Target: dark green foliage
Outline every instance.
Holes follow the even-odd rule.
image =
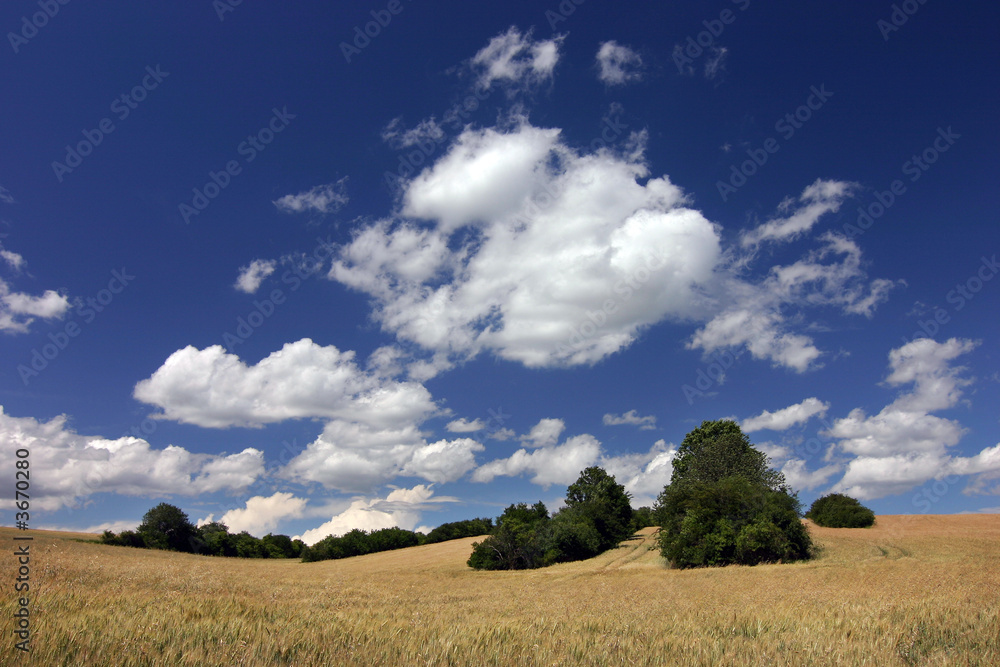
[[[862,505],[857,499],[841,494],[834,493],[820,498],[814,502],[805,516],[820,526],[838,528],[860,528],[871,527],[875,521],[875,516],[872,510]]]
[[[223,523],[219,522],[211,522],[200,527],[199,530],[201,534],[203,545],[202,553],[209,555],[231,557],[238,556],[235,536],[229,534],[227,526]]]
[[[395,527],[367,532],[360,529],[354,529],[339,537],[328,536],[310,547],[303,546],[300,552],[303,562],[313,562],[323,560],[344,558],[419,545],[420,540],[419,535],[415,532]]]
[[[260,540],[267,553],[269,558],[293,558],[299,556],[301,549],[294,544],[290,537],[283,535],[268,534]]]
[[[786,485],[782,474],[769,469],[766,455],[756,450],[734,421],[705,422],[686,436],[675,459],[671,482],[658,497],[654,518],[661,525],[660,542],[662,555],[676,567],[682,568],[734,564],[752,565],[767,562],[786,562],[809,558],[812,547],[808,534],[800,519],[801,505]]]
[[[546,506],[540,501],[530,507],[525,503],[511,504],[497,520],[493,533],[482,542],[473,544],[473,552],[468,561],[469,566],[478,569],[498,570],[503,569],[530,569],[546,565],[544,537],[547,531],[549,517]]]
[[[643,506],[633,511],[632,526],[632,531],[634,532],[652,526],[656,525],[656,520],[652,508],[647,506]]]
[[[603,552],[601,534],[582,510],[567,507],[556,514],[550,522],[544,540],[546,547],[546,564],[557,562],[568,562],[587,559],[595,556]]]
[[[632,534],[632,510],[628,494],[622,485],[616,483],[615,478],[599,467],[589,467],[583,471],[577,481],[567,488],[566,508],[579,513],[582,519],[592,524],[600,537],[599,552],[615,547]]]
[[[489,534],[494,528],[492,518],[477,518],[469,520],[460,521],[443,524],[434,529],[423,539],[422,543],[430,544],[450,540]]]
[[[196,549],[198,534],[197,529],[190,521],[185,513],[175,506],[165,503],[160,503],[145,514],[137,532],[147,548],[170,550],[193,553]]]
[[[100,542],[107,545],[118,546],[125,546],[139,548],[145,548],[145,545],[140,535],[134,531],[128,530],[123,531],[116,536],[111,530],[105,530],[100,538]]]
[[[252,558],[283,558],[298,557],[305,546],[300,540],[292,541],[288,536],[271,534],[259,539],[245,531],[238,534],[230,534],[226,525],[220,522],[211,522],[200,527],[193,526],[188,520],[187,515],[174,506],[162,503],[146,513],[138,532],[126,530],[117,535],[110,531],[105,531],[99,540],[105,545],[165,549],[205,555]]]
[[[754,448],[749,439],[735,422],[728,420],[706,421],[685,436],[673,461],[671,486],[681,481],[700,482],[716,482],[730,476],[737,475],[775,490],[785,487],[785,480],[782,474],[769,468],[767,456]]]
[[[492,534],[483,542],[475,543],[468,564],[475,569],[525,569],[590,558],[616,546],[633,533],[633,515],[628,492],[600,467],[592,467],[582,471],[577,481],[568,487],[565,507],[551,518],[541,501],[530,508],[524,503],[509,506],[498,520]]]
[[[662,518],[660,538],[661,552],[666,559],[679,568],[736,564],[752,565],[765,562],[786,562],[809,558],[811,541],[798,515],[798,500],[783,491],[775,491],[738,476],[734,476],[715,482],[683,483],[666,487],[658,499],[659,514]]]

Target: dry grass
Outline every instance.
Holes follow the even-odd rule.
[[[876,528],[849,530],[809,528],[823,551],[818,559],[801,564],[680,571],[667,570],[652,545],[651,531],[596,559],[529,572],[473,572],[465,566],[472,539],[317,564],[211,558],[79,543],[62,534],[33,531],[32,582],[33,652],[27,657],[15,650],[9,629],[14,607],[12,583],[4,581],[0,612],[4,619],[0,664],[73,665],[729,665],[1000,665],[1000,516],[879,517]],[[13,529],[0,529],[0,538],[10,545]],[[4,578],[14,570],[8,561]]]

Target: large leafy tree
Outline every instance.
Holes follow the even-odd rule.
[[[671,482],[658,497],[655,513],[661,526],[660,543],[662,555],[676,567],[684,567],[788,561],[808,558],[811,552],[811,541],[800,519],[801,506],[780,473],[770,469],[766,455],[757,450],[735,422],[721,420],[704,422],[685,437],[675,458]]]
[[[567,488],[566,511],[577,513],[585,520],[591,523],[599,536],[599,552],[616,546],[631,535],[633,510],[630,504],[630,496],[621,484],[617,483],[614,477],[601,468],[594,466],[584,470],[576,481]]]
[[[786,485],[783,474],[770,468],[767,456],[755,448],[736,422],[728,420],[705,421],[685,436],[673,461],[671,485],[687,482],[716,482],[735,475],[777,491]]]
[[[147,511],[137,531],[148,548],[171,550],[186,552],[193,552],[201,540],[198,530],[190,521],[186,513],[177,507],[166,503],[161,503]]]

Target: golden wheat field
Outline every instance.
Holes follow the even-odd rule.
[[[527,572],[474,572],[465,566],[473,538],[342,560],[305,564],[293,561],[227,559],[103,546],[71,539],[96,536],[33,531],[31,566],[31,654],[15,650],[11,621],[14,610],[12,562],[5,566],[3,664],[62,665],[965,665],[1000,665],[1000,515],[880,516],[874,529],[825,529],[809,525],[821,554],[807,563],[678,571],[667,568],[653,547],[652,528],[596,559]],[[14,529],[0,529],[0,538],[13,545]]]

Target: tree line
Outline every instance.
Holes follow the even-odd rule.
[[[768,456],[757,450],[735,422],[728,420],[706,421],[686,435],[674,458],[671,478],[652,507],[631,508],[631,496],[608,472],[597,466],[586,468],[568,488],[564,507],[552,515],[542,502],[510,504],[498,519],[480,518],[446,523],[425,534],[396,527],[369,531],[356,529],[338,537],[331,535],[310,546],[281,534],[257,538],[245,531],[233,535],[221,521],[195,527],[181,509],[163,502],[147,512],[136,531],[104,532],[100,540],[105,544],[169,550],[208,555],[250,558],[301,558],[304,563],[349,557],[467,537],[488,536],[475,544],[467,564],[474,569],[495,570],[529,569],[590,558],[616,547],[642,527],[659,526],[657,539],[661,554],[674,568],[789,562],[811,558],[815,549],[803,522],[801,504],[781,473],[771,468]],[[819,526],[861,528],[875,524],[874,513],[849,496],[832,494],[817,499],[805,515]]]
[[[211,522],[199,527],[193,524],[186,513],[176,506],[166,503],[161,503],[149,510],[136,530],[124,530],[117,534],[106,529],[99,540],[106,545],[167,550],[204,555],[247,558],[301,558],[303,562],[342,558],[413,546],[487,534],[493,530],[492,518],[480,518],[444,523],[427,534],[396,528],[368,531],[355,529],[340,537],[328,536],[310,547],[300,540],[283,535],[269,534],[260,539],[245,531],[233,534],[223,522]]]

